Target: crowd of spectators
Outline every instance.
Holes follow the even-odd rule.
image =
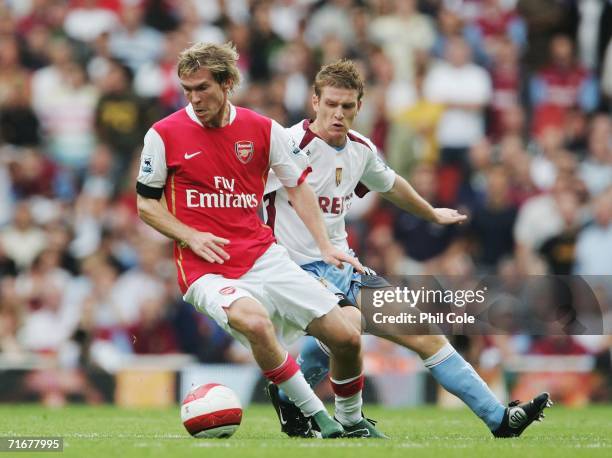
[[[287,126],[310,116],[311,81],[319,66],[343,57],[356,61],[367,83],[363,106],[354,128],[372,138],[384,159],[434,205],[459,208],[471,217],[462,227],[440,227],[398,211],[372,195],[353,203],[348,234],[362,261],[382,274],[549,274],[612,275],[612,2],[596,0],[6,0],[0,4],[0,354],[13,358],[31,352],[57,356],[65,367],[96,365],[111,371],[122,354],[192,353],[202,362],[239,361],[243,356],[217,326],[179,298],[170,243],[138,220],[135,205],[135,183],[143,136],[152,123],[186,104],[174,68],[177,53],[194,41],[234,42],[240,54],[239,66],[244,80],[231,98],[234,103],[255,109]],[[592,344],[539,345],[536,338],[524,351],[601,353],[611,344],[603,338]],[[601,300],[609,305],[612,291],[602,289]]]

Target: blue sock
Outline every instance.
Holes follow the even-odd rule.
[[[300,367],[308,384],[314,389],[327,375],[329,371],[329,355],[322,350],[315,338],[308,336],[296,361]],[[282,390],[280,390],[279,394],[282,400],[290,402]]]
[[[446,390],[460,398],[475,414],[485,422],[491,431],[496,430],[501,424],[506,409],[498,400],[486,384],[476,372],[451,345],[448,343],[434,355],[424,360],[424,364],[430,371],[433,376]]]

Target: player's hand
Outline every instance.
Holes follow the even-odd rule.
[[[348,263],[352,265],[358,273],[364,273],[364,268],[357,258],[354,257],[332,246],[329,247],[321,252],[323,261],[336,267],[343,270],[343,263]]]
[[[186,239],[185,242],[193,252],[208,262],[222,264],[231,257],[229,255],[223,248],[224,246],[230,243],[230,241],[207,232],[194,232],[187,241]]]
[[[456,209],[442,208],[434,208],[434,220],[437,224],[446,225],[450,225],[454,224],[461,223],[467,220],[467,216],[460,213]]]

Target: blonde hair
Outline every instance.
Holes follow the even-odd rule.
[[[346,59],[342,59],[322,67],[316,75],[313,87],[316,95],[320,98],[322,88],[326,86],[345,89],[352,89],[358,91],[358,100],[361,100],[364,93],[364,83],[362,78],[354,63],[350,60]]]
[[[240,74],[237,65],[239,56],[234,45],[230,42],[221,45],[209,43],[198,42],[194,44],[180,53],[178,59],[178,68],[177,70],[179,78],[192,74],[203,68],[208,69],[217,83],[221,84],[230,82],[230,89],[238,85],[240,81]]]

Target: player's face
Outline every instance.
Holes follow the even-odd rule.
[[[192,106],[198,119],[206,126],[217,127],[221,126],[223,121],[226,108],[229,86],[228,84],[221,84],[216,81],[210,71],[205,68],[198,69],[198,71],[180,78],[180,82],[184,92],[185,96]]]
[[[345,144],[347,134],[352,125],[362,103],[358,99],[358,90],[341,88],[326,86],[321,89],[320,98],[313,94],[313,107],[316,114],[314,125],[317,134],[323,138],[326,142],[334,146],[341,146]]]

